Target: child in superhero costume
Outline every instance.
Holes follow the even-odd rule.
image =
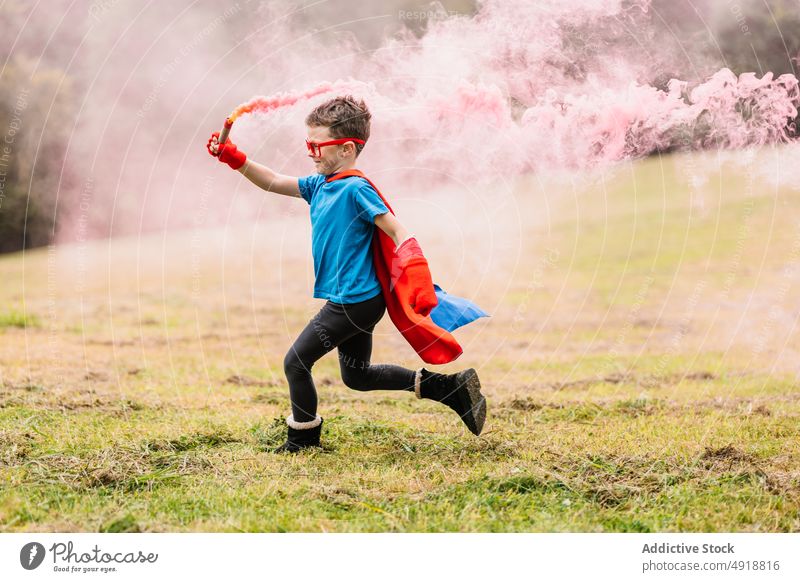
[[[386,311],[399,331],[427,364],[443,364],[455,360],[463,351],[450,331],[487,314],[468,300],[449,295],[432,282],[428,264],[414,235],[407,232],[375,185],[353,166],[369,137],[371,115],[363,101],[347,96],[332,99],[316,107],[306,118],[308,155],[314,162],[316,174],[298,178],[280,174],[251,160],[229,140],[220,145],[216,131],[206,144],[209,153],[239,172],[262,189],[287,196],[302,198],[310,205],[315,282],[314,297],[327,300],[323,307],[308,323],[284,357],[284,369],[289,385],[292,413],[287,418],[288,438],[275,452],[292,452],[319,445],[323,419],[317,413],[317,394],[310,370],[316,361],[334,348],[338,348],[342,380],[352,390],[404,390],[443,403],[458,413],[470,432],[479,435],[486,417],[486,403],[476,371],[472,368],[453,374],[439,374],[422,367],[414,371],[397,365],[370,363],[373,330]]]

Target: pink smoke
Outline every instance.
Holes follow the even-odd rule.
[[[249,156],[286,174],[301,175],[313,172],[306,159],[304,117],[313,106],[339,92],[364,97],[373,113],[372,136],[358,163],[371,176],[381,172],[381,183],[393,196],[426,195],[443,182],[455,186],[479,177],[485,180],[595,168],[664,151],[771,144],[787,141],[800,100],[795,76],[747,73],[739,76],[695,56],[700,52],[672,37],[667,42],[654,33],[655,12],[648,0],[484,0],[466,14],[442,14],[414,30],[383,2],[380,17],[372,19],[367,5],[343,11],[279,0],[259,4],[239,3],[223,8],[211,0],[154,4],[139,8],[121,3],[97,3],[95,11],[62,0],[67,16],[52,19],[53,32],[36,38],[77,38],[64,61],[66,79],[79,75],[86,81],[71,99],[80,106],[77,121],[52,118],[70,138],[58,209],[60,241],[258,219],[262,203],[288,208],[292,201],[256,197],[238,174],[224,171],[205,151],[205,143],[235,105],[255,93],[268,96],[244,102],[230,138]],[[365,38],[342,29],[361,30],[372,23],[373,46],[364,46]],[[32,9],[37,20],[44,17],[43,9]],[[379,28],[393,24],[391,35]]]
[[[520,0],[484,0],[474,16],[433,19],[421,39],[408,34],[387,40],[380,51],[333,61],[329,74],[340,75],[339,86],[364,98],[375,114],[372,143],[365,149],[364,160],[374,167],[414,167],[450,175],[468,173],[478,168],[486,178],[556,170],[579,170],[667,151],[754,146],[789,141],[791,120],[797,116],[800,96],[794,75],[736,75],[724,68],[694,82],[672,78],[663,90],[647,83],[669,64],[658,46],[648,48],[658,51],[650,55],[631,31],[646,28],[651,3],[583,0],[532,3]],[[282,142],[293,139],[274,127],[282,123],[302,131],[302,112],[286,112],[268,106],[263,112],[282,116],[280,122],[262,114],[248,136],[273,135]],[[279,76],[308,68],[307,55],[325,54],[312,38],[280,62]],[[289,25],[280,34],[301,34]],[[353,79],[369,80],[360,86]]]

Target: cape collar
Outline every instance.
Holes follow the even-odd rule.
[[[332,174],[326,177],[326,182],[330,182],[344,178],[353,176],[364,177],[364,174],[359,170],[355,169],[347,170]]]

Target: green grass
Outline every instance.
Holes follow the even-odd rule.
[[[283,419],[247,424],[215,414],[214,424],[197,429],[203,420],[197,417],[182,432],[175,427],[147,437],[137,427],[155,425],[145,412],[114,420],[90,413],[68,419],[44,416],[26,430],[4,431],[4,486],[0,501],[5,528],[15,530],[50,524],[58,529],[110,531],[213,530],[236,531],[654,531],[756,530],[787,531],[798,528],[797,506],[791,495],[800,484],[796,476],[770,465],[774,453],[758,443],[774,442],[782,452],[793,448],[800,434],[795,418],[730,414],[709,406],[686,407],[638,400],[604,404],[566,403],[527,411],[511,404],[494,406],[501,427],[481,439],[468,439],[453,426],[426,433],[403,422],[360,420],[349,415],[328,416],[325,449],[282,459],[265,452],[282,441]],[[92,433],[113,438],[101,445]],[[23,419],[36,416],[33,410],[23,412]],[[55,435],[70,435],[65,443]]]
[[[0,329],[13,328],[18,328],[22,329],[34,327],[42,327],[38,317],[32,314],[12,309],[0,313]]]
[[[230,238],[228,251],[206,244],[201,252],[203,279],[193,280],[189,249],[173,238],[154,264],[130,267],[136,250],[127,242],[103,243],[80,296],[68,284],[47,286],[47,254],[26,251],[24,270],[20,255],[0,257],[1,300],[10,305],[24,298],[27,311],[49,315],[46,333],[36,317],[11,310],[0,316],[0,528],[4,531],[351,531],[355,532],[516,531],[662,532],[667,531],[800,531],[800,404],[792,364],[798,339],[783,313],[792,314],[791,242],[800,201],[787,190],[745,194],[747,168],[725,167],[707,180],[705,207],[698,209],[681,167],[689,157],[642,161],[575,195],[551,201],[552,224],[532,226],[522,237],[533,249],[556,248],[559,258],[543,270],[538,250],[506,274],[491,277],[478,304],[492,305],[492,317],[456,332],[466,354],[443,370],[478,367],[490,405],[483,436],[471,436],[447,407],[404,393],[351,391],[341,383],[336,356],[325,357],[313,367],[324,423],[323,448],[285,457],[269,452],[284,440],[289,401],[281,363],[288,346],[320,304],[308,302],[307,260],[268,254],[242,255],[253,241]],[[420,366],[386,318],[378,326],[372,361]],[[266,231],[258,248],[278,248],[282,242]],[[270,285],[265,273],[282,273],[280,284]],[[523,182],[518,193],[521,209],[529,194]],[[521,305],[526,317],[511,327]]]

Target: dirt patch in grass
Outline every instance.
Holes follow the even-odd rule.
[[[547,403],[542,403],[530,397],[525,397],[523,398],[515,398],[505,402],[501,402],[499,406],[512,409],[512,410],[527,411],[537,411],[548,405]]]
[[[41,392],[45,390],[41,384],[29,381],[15,382],[6,381],[3,385],[7,393],[16,391],[29,392]]]
[[[693,372],[656,375],[638,375],[630,372],[593,376],[573,380],[530,384],[526,389],[541,389],[551,391],[558,391],[575,388],[589,389],[595,386],[606,384],[614,385],[624,383],[645,387],[665,387],[674,385],[684,381],[710,381],[718,379],[716,375],[707,371],[693,371]]]
[[[285,404],[287,400],[287,395],[280,396],[272,394],[264,393],[254,395],[251,399],[251,402],[259,404],[278,405]]]
[[[517,414],[533,414],[546,421],[571,420],[586,421],[601,415],[612,414],[619,414],[632,417],[648,416],[656,414],[684,415],[689,414],[695,415],[721,411],[744,417],[756,416],[769,417],[776,413],[763,403],[754,402],[753,398],[720,398],[682,402],[660,398],[642,397],[623,399],[610,399],[586,401],[569,401],[553,402],[541,397],[526,396],[503,400],[493,404],[493,415],[501,419],[507,419]],[[774,402],[775,398],[770,397],[770,402]]]
[[[775,468],[766,467],[767,463],[750,454],[745,452],[731,444],[720,447],[706,447],[699,457],[699,465],[710,475],[718,476],[726,481],[732,481],[758,484],[772,494],[796,497],[800,494],[800,481],[797,473],[788,473]]]
[[[735,463],[740,462],[753,463],[753,457],[745,453],[739,449],[730,444],[720,448],[716,448],[706,447],[700,458],[714,463],[720,461]]]
[[[94,410],[106,412],[116,415],[124,415],[128,413],[144,410],[150,408],[157,409],[161,408],[160,405],[152,407],[126,398],[116,398],[90,393],[73,395],[69,397],[61,399],[51,405],[46,405],[37,404],[38,408],[68,411]]]
[[[269,380],[260,380],[244,375],[231,375],[225,381],[225,383],[240,386],[272,387],[280,386],[282,384],[278,381],[273,379]]]
[[[94,389],[66,389],[62,387],[46,387],[38,384],[28,383],[6,385],[7,389],[0,391],[0,408],[29,407],[39,410],[70,412],[93,410],[107,413],[117,416],[123,416],[131,413],[148,409],[158,410],[162,408],[161,404],[147,404],[114,394],[99,392]]]
[[[516,398],[498,404],[500,418],[509,416],[508,410],[538,413],[542,420],[549,421],[573,420],[581,422],[590,421],[603,414],[622,414],[635,417],[654,414],[665,409],[666,405],[663,400],[648,398],[639,398],[620,400],[613,400],[594,402],[545,402],[530,397]]]
[[[37,436],[32,433],[27,431],[9,430],[2,430],[0,433],[0,466],[13,466],[25,460],[32,451]]]
[[[109,381],[110,377],[106,372],[98,371],[88,371],[83,377],[84,380],[95,382],[105,382]]]
[[[222,429],[184,435],[174,439],[157,439],[143,442],[144,449],[155,451],[163,451],[182,452],[194,450],[200,448],[210,448],[217,447],[233,443],[241,443],[241,439],[235,437],[228,431],[224,429]]]

